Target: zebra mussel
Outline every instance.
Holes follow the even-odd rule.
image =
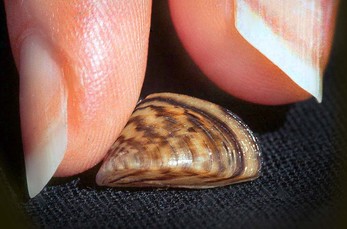
[[[184,95],[168,93],[157,93],[148,96],[138,104],[121,134],[109,151],[95,179],[98,185],[116,187],[164,187],[187,188],[212,188],[255,179],[259,176],[260,168],[260,150],[255,138],[249,128],[235,115],[228,110],[210,102]]]

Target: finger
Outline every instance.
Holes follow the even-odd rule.
[[[263,1],[241,0],[236,2],[258,3],[252,6],[252,14],[248,16],[244,26],[235,27],[235,19],[246,14],[239,9],[239,15],[233,10],[238,8],[234,6],[235,1],[216,0],[206,1],[191,0],[185,1],[178,1],[170,0],[171,15],[178,34],[183,44],[193,59],[206,75],[221,88],[237,97],[253,102],[265,104],[282,104],[294,102],[309,98],[310,94],[304,88],[306,82],[318,92],[314,95],[318,98],[321,92],[319,84],[322,73],[328,59],[334,28],[334,21],[336,17],[337,1],[322,0],[315,6],[320,6],[313,9],[314,13],[306,11],[313,10],[301,7],[295,8],[291,0],[286,9],[281,11],[278,6],[278,2],[286,3],[282,1]],[[264,18],[265,23],[277,36],[281,42],[279,46],[275,46],[274,40],[267,31],[259,29],[249,18]],[[300,62],[312,64],[314,75],[313,80],[309,80],[309,71],[303,71],[307,65]],[[309,35],[321,36],[321,46],[308,46],[315,37]],[[290,23],[281,21],[281,12],[285,17],[292,15]],[[266,55],[266,49],[282,55]],[[293,15],[301,15],[300,20],[294,20]],[[302,4],[306,1],[294,1]],[[286,53],[283,47],[289,47]],[[259,6],[262,2],[262,7],[260,12]],[[260,45],[254,44],[260,40]],[[301,36],[300,32],[307,32]],[[303,28],[310,31],[299,30]]]
[[[6,0],[6,8],[9,33],[13,52],[20,75],[20,104],[22,135],[25,156],[28,188],[30,196],[36,195],[54,174],[59,177],[79,173],[93,166],[101,160],[124,126],[134,107],[138,98],[144,75],[146,63],[150,20],[151,1],[84,1]]]

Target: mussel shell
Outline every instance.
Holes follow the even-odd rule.
[[[254,179],[258,177],[261,165],[260,160],[260,150],[255,138],[249,128],[235,115],[228,110],[210,102],[184,95],[168,93],[151,94],[139,103],[121,134],[109,151],[97,175],[96,182],[100,185],[116,187],[168,187],[191,188],[210,188]]]

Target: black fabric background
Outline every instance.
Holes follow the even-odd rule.
[[[325,74],[323,103],[319,104],[313,99],[303,102],[286,106],[264,106],[245,103],[223,93],[210,83],[188,57],[178,40],[170,21],[166,1],[154,1],[149,56],[146,78],[142,93],[143,96],[153,92],[168,91],[187,94],[206,99],[225,106],[241,117],[257,135],[262,149],[262,173],[260,178],[251,182],[226,187],[204,190],[113,189],[97,187],[94,181],[97,167],[77,176],[68,178],[54,178],[38,196],[32,199],[28,198],[25,184],[24,165],[21,146],[18,107],[18,76],[11,54],[7,34],[4,10],[2,4],[0,15],[0,180],[0,200],[1,207],[0,226],[64,228],[73,227],[150,228],[256,228],[303,227],[334,228],[344,222],[347,215],[346,206],[345,169],[347,165],[346,148],[345,108],[346,80],[346,14],[345,7],[341,6],[334,46],[330,63]]]

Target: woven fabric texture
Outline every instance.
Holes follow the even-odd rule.
[[[1,23],[0,67],[5,70],[4,77],[0,77],[0,105],[9,109],[0,111],[1,136],[0,147],[1,152],[0,175],[3,191],[2,196],[13,203],[15,208],[23,214],[23,220],[35,227],[62,228],[73,227],[150,228],[278,228],[309,227],[313,226],[325,228],[336,224],[345,210],[340,204],[345,194],[340,178],[347,161],[344,119],[345,104],[343,96],[347,86],[344,79],[344,50],[342,46],[344,34],[339,34],[324,80],[324,92],[323,103],[318,104],[314,99],[286,106],[263,106],[246,103],[232,98],[215,88],[203,75],[191,61],[181,46],[170,23],[166,2],[154,3],[148,67],[142,95],[146,95],[152,92],[165,91],[183,93],[206,99],[224,106],[233,111],[244,120],[257,135],[262,151],[262,169],[261,176],[253,181],[225,187],[202,190],[115,189],[98,187],[94,182],[97,167],[77,176],[67,178],[53,179],[39,195],[32,199],[28,199],[25,187],[23,158],[21,154],[21,148],[18,111],[18,81],[6,34],[5,22],[3,8]]]

